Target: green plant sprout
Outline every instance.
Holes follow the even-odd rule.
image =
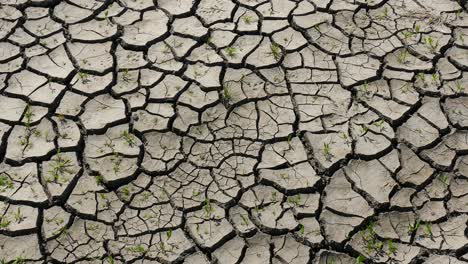
[[[1,175],[0,173],[0,192],[3,192],[8,189],[12,189],[13,187],[13,182],[7,175],[2,173]]]
[[[127,83],[129,83],[131,81],[131,77],[128,69],[124,69],[122,72],[122,80]]]
[[[130,247],[129,250],[134,253],[138,253],[138,254],[142,255],[146,253],[146,251],[145,247],[144,247],[141,245],[137,245],[133,247]]]
[[[438,47],[439,47],[439,40],[435,41],[431,36],[424,38],[424,42],[429,46],[430,50],[434,53],[436,52]]]
[[[323,156],[327,161],[331,161],[331,159],[333,155],[331,154],[331,150],[330,143],[325,143],[323,144],[323,148],[322,152]]]
[[[433,237],[432,226],[430,223],[427,223],[423,226],[425,226],[425,232],[428,237]]]
[[[277,192],[276,191],[272,191],[271,194],[271,201],[273,202],[277,202]]]
[[[291,197],[288,197],[287,202],[295,206],[299,206],[301,201],[301,196],[302,195],[298,194]]]
[[[413,224],[409,224],[408,227],[408,234],[412,234],[413,233],[419,229],[420,225],[421,224],[419,219]]]
[[[6,219],[6,217],[0,217],[0,229],[4,229],[9,227],[7,226],[9,226],[11,222],[10,220]]]
[[[248,226],[248,218],[247,218],[248,216],[241,214],[240,213],[241,220],[242,218],[242,223],[240,223],[244,226]]]
[[[460,80],[456,80],[455,83],[455,91],[458,93],[462,93],[466,90],[465,89],[463,85]]]
[[[445,174],[443,174],[439,177],[438,178],[439,180],[443,185],[444,190],[447,190],[448,186],[448,176]]]
[[[389,240],[387,241],[389,253],[393,255],[396,255],[397,247],[394,245],[393,240]]]
[[[281,49],[278,44],[272,43],[270,46],[270,51],[271,51],[270,53],[277,62],[281,57]]]
[[[211,203],[210,199],[206,198],[204,202],[203,203],[203,208],[205,212],[205,214],[207,217],[211,217],[212,213],[213,215],[214,209]]]
[[[32,118],[34,115],[31,109],[31,107],[29,103],[26,106],[26,110],[24,115],[25,119],[25,126],[28,128],[26,129],[30,129],[32,120]]]
[[[15,221],[18,223],[21,222],[24,217],[23,216],[21,212],[21,209],[19,208],[17,208],[17,210],[14,214]]]
[[[405,64],[407,63],[407,59],[408,53],[409,53],[407,49],[403,49],[405,50],[403,51],[399,54],[398,59],[397,59],[400,64]]]
[[[127,132],[126,130],[121,133],[121,136],[126,142],[130,147],[132,147],[136,145],[136,141],[134,135],[130,134],[128,130]]]
[[[20,256],[16,257],[12,264],[21,264],[26,263],[26,261],[24,257]]]
[[[299,224],[299,230],[298,234],[301,236],[303,236],[305,232],[305,228],[303,224]]]
[[[369,130],[369,128],[365,125],[361,125],[360,128],[361,135],[359,136],[364,136]]]
[[[115,152],[112,158],[111,156],[111,161],[113,164],[113,170],[115,174],[119,173],[121,169],[121,163],[123,159],[120,154],[116,152],[116,154]]]
[[[379,120],[374,122],[373,121],[372,125],[378,128],[380,132],[385,131],[385,121],[382,119]]]
[[[439,78],[437,74],[438,73],[433,73],[432,75],[431,73],[431,78],[433,83],[436,84]]]
[[[421,72],[419,74],[418,72],[418,77],[423,83],[425,80],[425,74]]]
[[[102,185],[104,182],[104,177],[101,175],[96,175],[95,178],[96,182],[98,185]]]
[[[107,262],[110,264],[114,264],[115,262],[114,263],[114,258],[112,256],[108,256],[107,258]]]
[[[356,259],[356,264],[360,264],[365,263],[363,262],[367,259],[362,255],[359,255]]]
[[[388,18],[389,14],[389,11],[387,6],[385,6],[383,10],[382,11],[382,12],[379,17],[380,17],[380,19]]]
[[[415,35],[414,32],[407,30],[408,31],[403,31],[404,40],[406,43],[408,39],[414,35]]]
[[[171,230],[167,230],[169,231],[166,231],[167,240],[169,240],[172,236],[172,232],[174,231]]]
[[[82,83],[82,84],[86,84],[90,82],[89,77],[89,75],[87,73],[83,72],[79,71],[81,72],[78,72],[78,76]]]
[[[248,25],[250,25],[253,21],[253,17],[248,15],[244,15],[243,18],[244,23]]]
[[[225,50],[228,56],[232,58],[236,57],[237,53],[237,49],[233,47],[228,47],[226,48],[225,49]]]
[[[369,253],[373,251],[377,252],[378,253],[382,250],[383,246],[382,242],[378,240],[376,234],[374,230],[375,224],[374,222],[370,222],[367,226],[365,230],[360,231],[361,238],[362,238],[366,245],[367,249]]]
[[[231,89],[229,85],[230,84],[225,83],[223,86],[222,95],[222,99],[223,103],[228,104],[232,100],[233,96]]]
[[[64,173],[70,173],[70,174],[74,172],[70,167],[72,167],[73,166],[70,160],[64,157],[59,153],[58,153],[56,157],[52,160],[51,164],[51,168],[48,172],[50,177],[46,180],[49,182],[59,182]]]

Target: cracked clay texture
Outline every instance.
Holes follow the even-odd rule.
[[[27,263],[284,264],[365,264],[374,263],[409,264],[468,264],[468,0],[0,0],[0,263],[17,264]]]

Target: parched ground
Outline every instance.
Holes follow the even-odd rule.
[[[468,262],[468,1],[464,0],[27,0],[0,0],[0,263],[133,263],[306,264],[402,263],[457,264]]]

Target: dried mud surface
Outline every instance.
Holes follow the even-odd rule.
[[[214,263],[278,264],[415,263],[451,264],[468,263],[468,2],[464,0],[65,0],[0,0],[0,260],[5,263]]]

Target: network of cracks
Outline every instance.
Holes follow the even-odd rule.
[[[468,263],[468,2],[464,0],[75,0],[0,0],[0,262],[7,263],[148,263],[293,264],[414,263],[453,264]]]

